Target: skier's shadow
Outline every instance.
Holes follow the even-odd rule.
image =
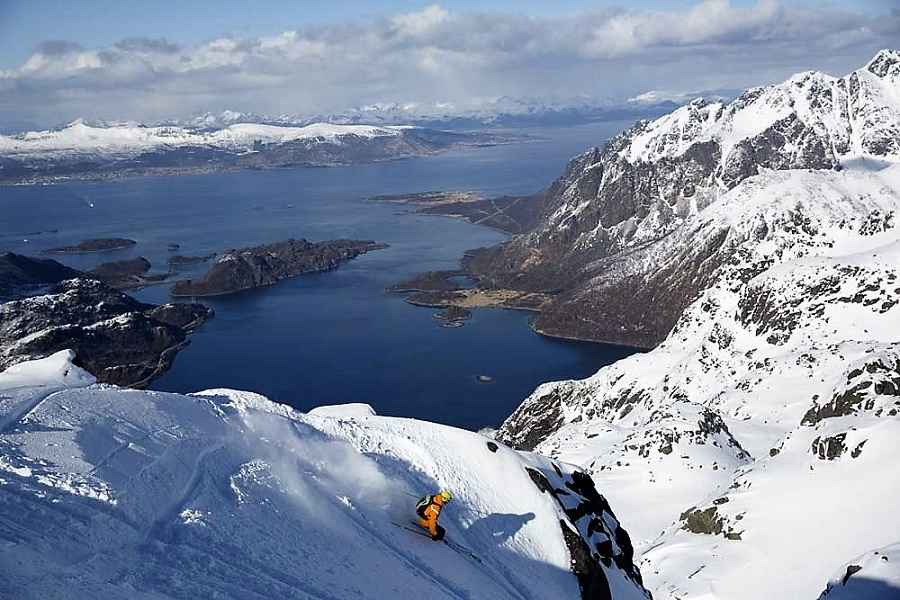
[[[474,534],[480,538],[489,538],[498,544],[502,543],[517,533],[526,523],[535,518],[535,514],[530,512],[523,515],[513,514],[493,514],[482,518],[472,523],[468,528],[468,532]]]

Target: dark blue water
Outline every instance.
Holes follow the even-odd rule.
[[[399,204],[364,202],[369,196],[446,189],[476,190],[489,196],[532,193],[562,173],[568,159],[624,128],[629,123],[608,123],[540,131],[547,141],[468,150],[415,159],[349,167],[137,178],[98,183],[70,183],[53,186],[0,187],[0,249],[34,256],[42,249],[77,243],[88,237],[128,237],[139,243],[129,250],[53,257],[75,268],[89,268],[105,261],[144,256],[154,265],[152,272],[166,272],[167,244],[178,243],[181,254],[198,255],[296,237],[317,241],[344,237],[377,240],[391,247],[360,256],[329,273],[294,278],[266,288],[204,300],[217,314],[192,335],[192,344],[179,354],[171,371],[150,386],[154,389],[184,393],[218,386],[255,391],[302,410],[325,404],[366,402],[380,414],[415,417],[471,429],[497,425],[543,381],[584,377],[633,351],[622,347],[551,339],[531,332],[526,312],[479,308],[462,328],[443,328],[431,309],[408,305],[400,294],[386,293],[384,288],[428,270],[456,268],[464,250],[500,243],[505,235],[457,219],[411,215]],[[147,302],[169,302],[167,284],[132,293]],[[209,265],[199,265],[180,272],[184,276],[200,276]],[[475,376],[488,374],[494,381],[482,384]]]

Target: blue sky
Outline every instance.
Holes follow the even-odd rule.
[[[816,69],[840,76],[865,64],[878,49],[900,44],[900,13],[894,0],[859,0],[852,2],[769,0],[655,0],[607,2],[584,0],[450,0],[434,3],[411,0],[336,0],[328,2],[213,0],[0,0],[0,123],[56,123],[80,117],[149,120],[174,117],[179,113],[229,109],[269,114],[304,114],[335,111],[373,103],[438,102],[462,103],[481,97],[553,98],[586,97],[625,99],[654,89],[673,94],[774,83],[798,71]]]

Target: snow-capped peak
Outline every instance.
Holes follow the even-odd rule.
[[[845,77],[838,78],[812,71],[797,74],[779,85],[749,89],[733,102],[691,103],[656,121],[646,124],[621,152],[627,160],[649,162],[678,157],[696,144],[712,142],[720,146],[722,171],[734,170],[734,163],[742,160],[748,148],[776,143],[798,164],[810,156],[818,156],[819,162],[837,164],[846,159],[862,156],[899,157],[900,150],[895,143],[900,122],[900,52],[884,50],[865,67]],[[732,185],[733,181],[725,180],[725,185]]]

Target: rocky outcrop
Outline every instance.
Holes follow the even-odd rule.
[[[369,251],[387,247],[370,240],[332,240],[316,244],[302,239],[289,239],[277,243],[229,251],[200,279],[175,281],[171,289],[171,296],[188,296],[195,297],[221,295],[273,284],[283,279],[303,274],[327,271],[335,268],[343,261],[348,260]]]
[[[102,382],[126,386],[142,387],[168,370],[176,354],[189,343],[187,334],[213,315],[212,310],[200,304],[169,304],[157,306],[142,303],[93,279],[77,278],[62,281],[46,294],[12,301],[0,305],[0,370],[22,361],[42,358],[64,349],[74,350],[82,367]]]
[[[620,525],[608,502],[596,489],[594,482],[588,474],[578,470],[566,474],[555,463],[553,472],[546,472],[531,468],[526,469],[533,482],[542,492],[550,494],[562,508],[567,518],[560,521],[561,532],[571,557],[571,568],[578,580],[584,600],[611,600],[613,597],[605,570],[612,569],[614,565],[637,586],[643,587],[642,577],[634,562],[634,551],[629,535]],[[650,593],[645,591],[646,598],[650,598]]]

